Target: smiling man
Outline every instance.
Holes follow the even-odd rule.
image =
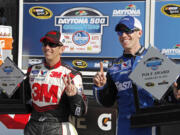
[[[134,69],[140,59],[145,55],[146,51],[144,47],[140,43],[140,39],[142,35],[142,27],[141,23],[136,17],[126,16],[121,18],[118,24],[116,25],[115,30],[116,31],[121,45],[124,49],[123,55],[116,59],[111,67],[107,71],[106,77],[103,72],[103,66],[101,62],[100,71],[95,75],[93,79],[94,85],[94,95],[97,101],[102,105],[106,107],[111,107],[117,100],[118,108],[118,118],[117,135],[152,135],[151,127],[143,128],[130,128],[130,119],[131,115],[135,113],[134,97],[133,92],[133,84],[132,80],[128,76]],[[140,107],[152,106],[154,102],[152,95],[142,88],[138,87],[138,92],[140,103]]]
[[[24,135],[78,135],[74,127],[68,120],[69,115],[77,116],[77,117],[81,116],[85,114],[87,110],[87,103],[85,95],[83,93],[83,88],[82,79],[80,73],[62,62],[61,58],[62,52],[63,54],[65,48],[62,42],[60,42],[61,38],[61,33],[56,31],[50,31],[43,37],[39,40],[42,42],[42,50],[44,54],[45,58],[43,63],[34,65],[28,68],[27,77],[25,81],[25,86],[27,94],[26,99],[32,101],[32,110],[31,117],[24,130]]]

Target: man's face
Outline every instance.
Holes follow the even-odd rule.
[[[141,36],[142,36],[142,31],[140,30],[134,29],[136,30],[130,30],[126,27],[123,27],[119,33],[118,32],[119,38],[119,40],[121,44],[125,51],[128,50],[138,47],[136,46],[139,45],[139,41]]]
[[[46,59],[46,61],[53,61],[57,59],[59,60],[60,57],[64,50],[64,46],[57,45],[49,42],[45,42],[47,43],[43,43],[43,45],[42,50]]]

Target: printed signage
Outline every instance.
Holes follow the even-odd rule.
[[[146,90],[158,99],[160,100],[170,86],[176,79],[180,72],[179,69],[180,67],[172,61],[162,54],[156,49],[152,47],[150,48],[149,48],[146,54],[143,58],[135,68],[135,69],[129,76],[133,81],[135,83],[140,86]]]
[[[18,57],[23,64],[19,66],[25,71],[30,65],[38,63],[43,59],[42,44],[41,46],[40,38],[46,34],[49,30],[55,30],[61,32],[61,43],[62,41],[66,49],[62,55],[62,60],[69,65],[78,70],[97,70],[98,63],[102,60],[108,60],[110,64],[114,59],[120,56],[123,51],[123,49],[119,41],[117,33],[115,31],[115,26],[119,21],[121,17],[128,15],[137,17],[142,23],[143,31],[145,31],[145,17],[144,19],[146,7],[144,1],[138,2],[129,2],[84,2],[80,3],[58,2],[46,3],[48,2],[34,3],[24,2],[23,7],[23,31],[22,56]],[[140,40],[141,44],[144,45],[144,33]]]
[[[66,47],[65,52],[68,53],[97,53],[101,52],[101,42],[102,36],[103,26],[108,26],[108,16],[104,16],[98,11],[94,9],[90,8],[79,7],[77,8],[73,8],[69,10],[65,11],[59,16],[55,16],[55,26],[60,26],[60,30],[61,34],[64,38],[63,37],[62,41]]]
[[[8,56],[4,61],[4,62],[0,67],[0,90],[10,98],[11,98],[11,97],[15,92],[19,83],[21,83],[24,78],[25,75],[24,74],[13,62],[13,60],[12,62]]]
[[[88,111],[87,113],[84,117],[76,118],[76,120],[70,119],[71,123],[75,126],[77,130],[79,135],[115,135],[116,133],[116,128],[117,112],[116,108],[112,107],[113,108],[106,108],[101,106],[101,107],[96,103],[89,102]]]
[[[179,39],[180,35],[180,31],[178,30],[180,22],[180,1],[178,0],[167,0],[165,1],[156,1],[155,4],[155,18],[154,27],[155,25],[154,31],[155,32],[151,34],[154,34],[154,44],[157,48],[161,50],[161,52],[170,58],[180,59],[180,41]]]
[[[35,17],[33,18],[42,19],[47,19],[51,18],[53,14],[52,11],[47,8],[39,6],[35,6],[35,7],[30,8],[29,12],[31,16]]]

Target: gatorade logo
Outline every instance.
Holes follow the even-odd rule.
[[[111,117],[112,119],[112,114],[101,114],[98,119],[98,124],[99,128],[105,131],[108,131],[112,129],[112,124]]]

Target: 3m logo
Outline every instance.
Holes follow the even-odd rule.
[[[51,71],[50,77],[61,78],[62,73],[61,72],[57,72],[53,71],[52,73]]]
[[[58,86],[54,85],[50,85],[52,86],[48,89],[48,84],[42,84],[34,83],[32,86],[32,97],[34,101],[39,101],[48,103],[53,102],[51,103],[56,103],[58,102],[57,99]]]

